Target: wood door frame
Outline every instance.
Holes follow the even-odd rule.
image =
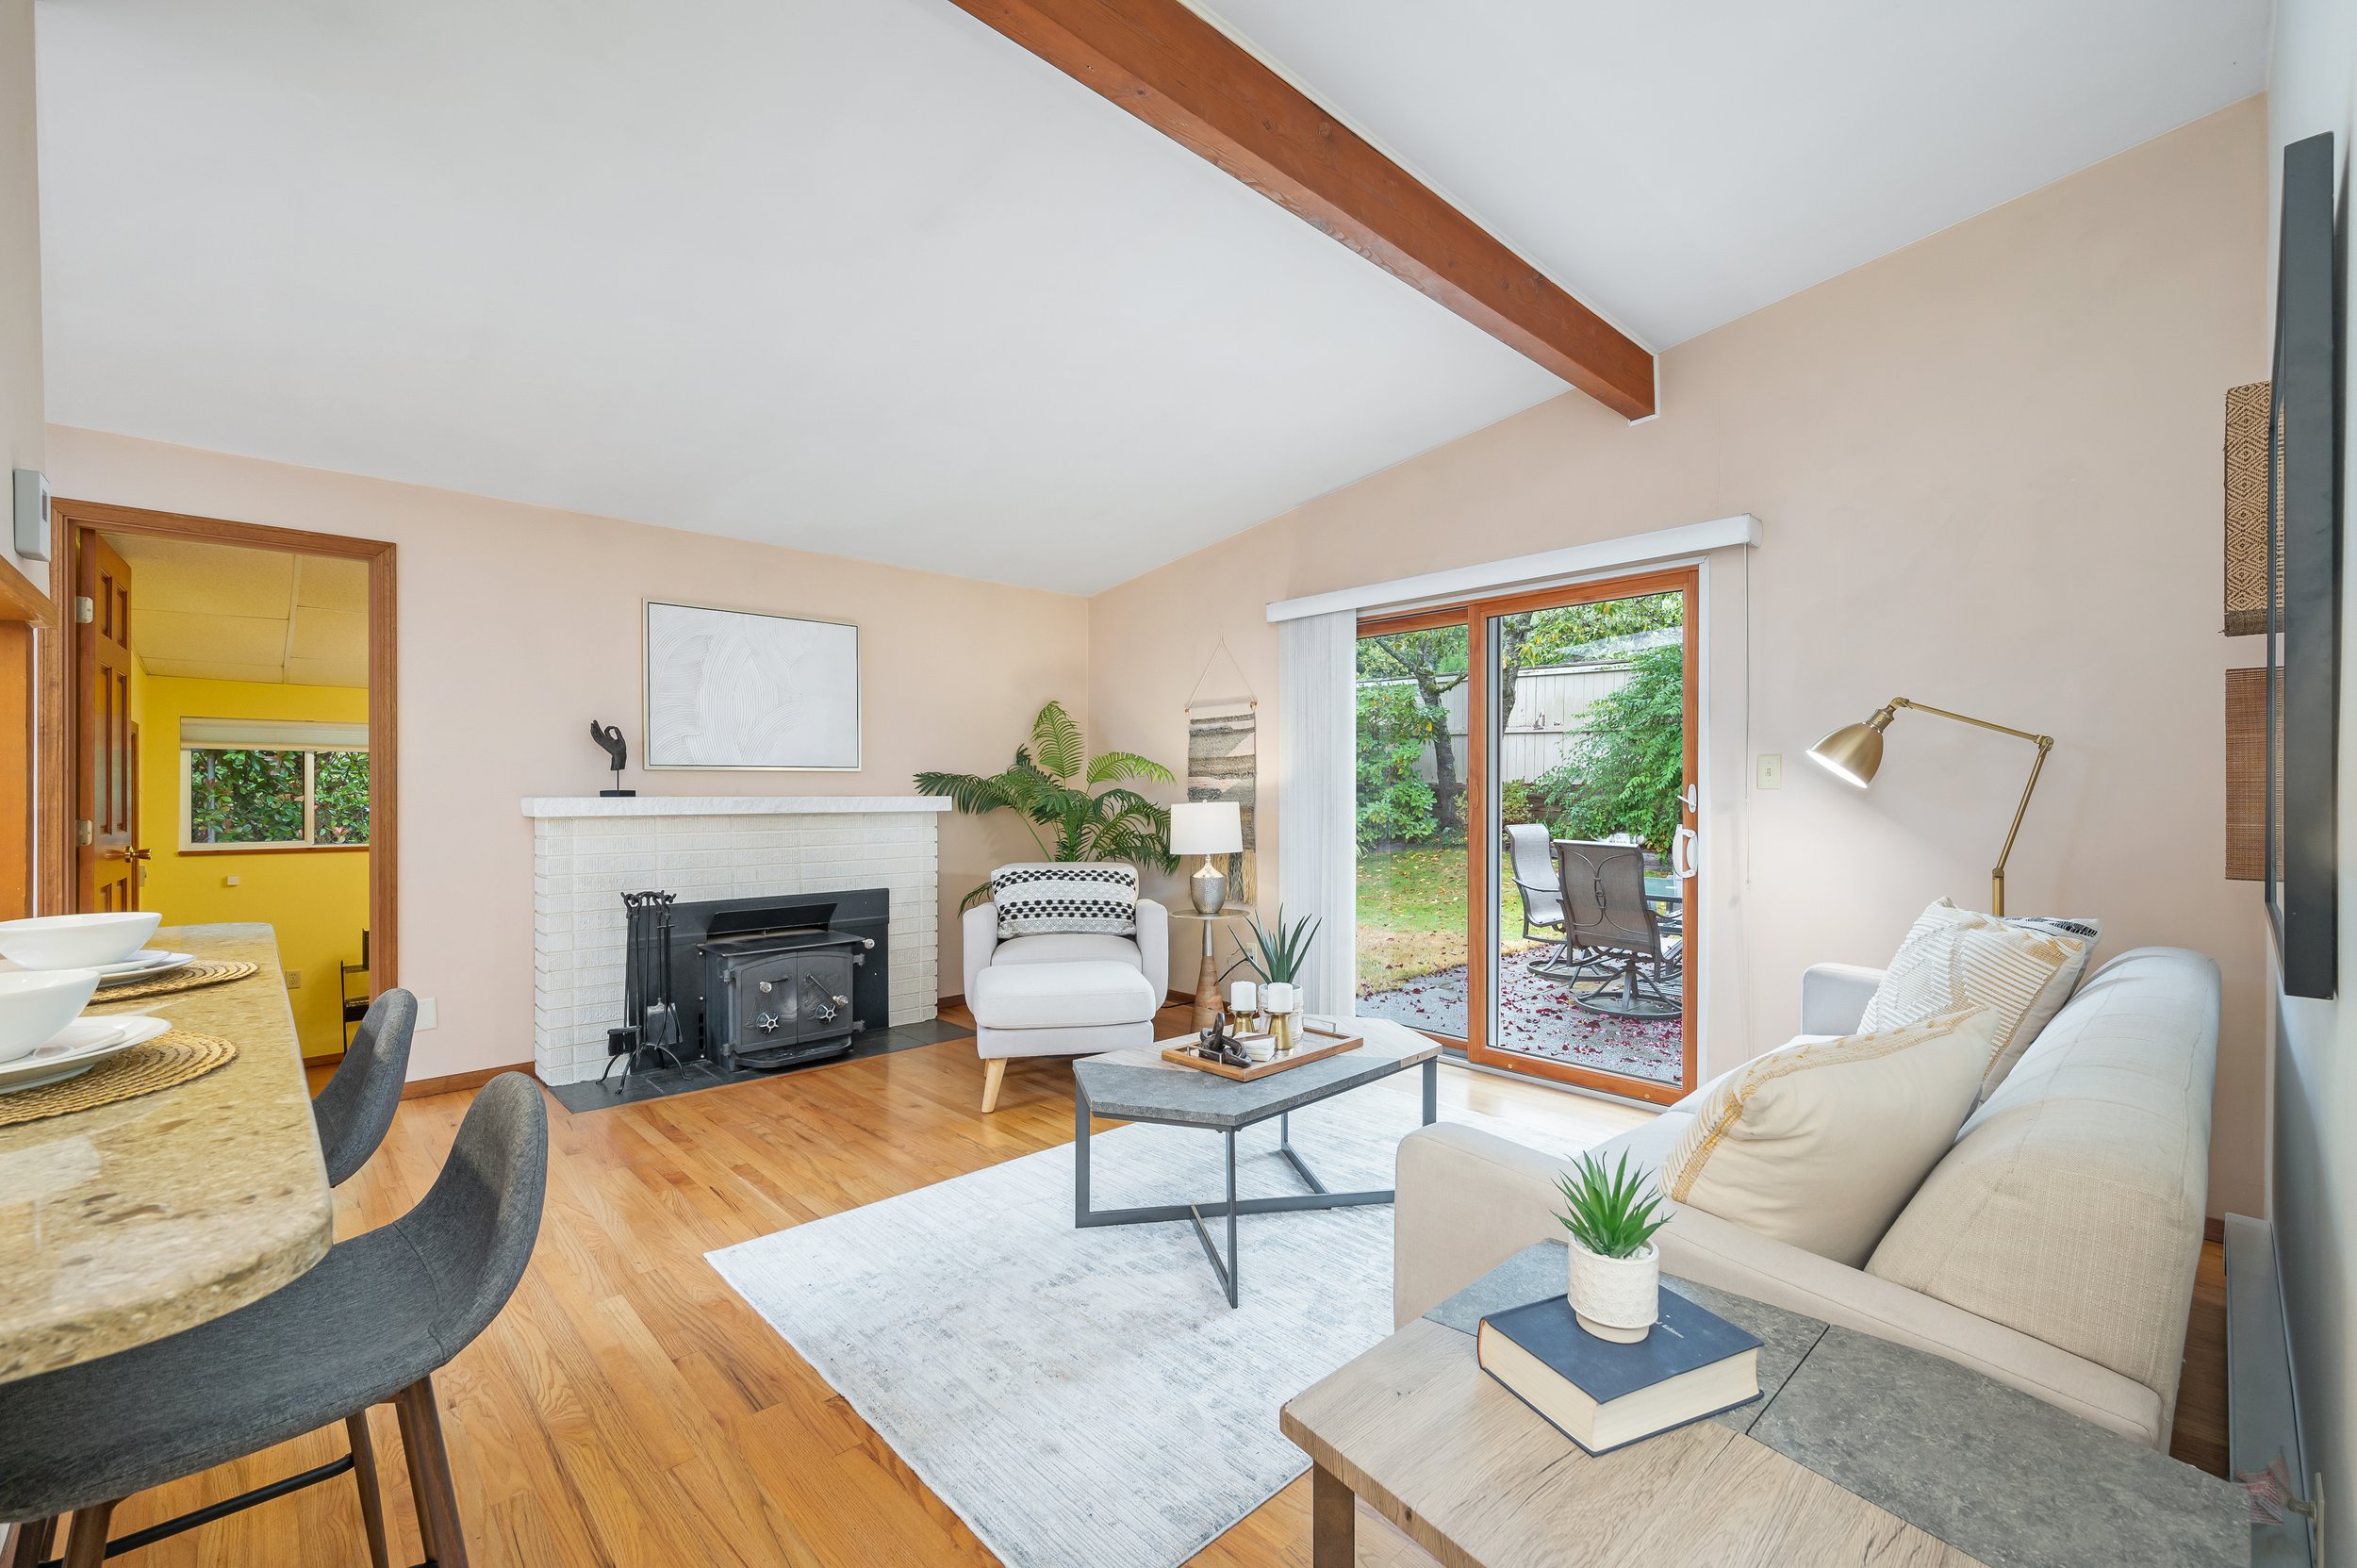
[[[56,623],[53,604],[41,586],[8,560],[0,557],[0,736],[10,740],[19,760],[0,769],[0,919],[34,915],[39,906],[41,852],[40,823],[39,724],[41,673],[51,659]]]
[[[1467,1032],[1462,1044],[1471,1062],[1654,1104],[1671,1104],[1695,1086],[1698,1064],[1702,900],[1689,898],[1684,907],[1687,956],[1682,971],[1684,1015],[1681,1085],[1668,1085],[1503,1050],[1488,1042],[1500,935],[1488,928],[1503,899],[1496,854],[1475,855],[1474,846],[1490,838],[1490,715],[1493,677],[1486,632],[1492,617],[1676,590],[1685,596],[1683,658],[1687,719],[1683,740],[1685,776],[1701,799],[1701,568],[1691,565],[1630,572],[1542,589],[1475,599],[1434,609],[1360,618],[1357,636],[1463,626],[1468,638],[1468,733],[1463,775],[1467,794],[1468,890],[1466,913],[1468,948]],[[1689,825],[1698,825],[1699,809],[1683,815]]]
[[[1692,826],[1699,818],[1701,699],[1701,568],[1686,566],[1634,572],[1545,589],[1475,600],[1467,604],[1469,658],[1476,678],[1469,682],[1467,768],[1469,839],[1488,841],[1492,804],[1489,788],[1492,687],[1495,676],[1486,633],[1493,617],[1674,591],[1683,594],[1682,650],[1685,720],[1682,739],[1684,777],[1696,793],[1697,810],[1682,813],[1681,820]],[[1469,949],[1484,968],[1478,984],[1469,966],[1467,1060],[1650,1103],[1672,1104],[1695,1086],[1701,1020],[1699,1010],[1703,900],[1691,897],[1683,902],[1684,939],[1681,1082],[1673,1086],[1513,1052],[1492,1046],[1487,1037],[1497,987],[1488,976],[1502,961],[1497,934],[1485,929],[1502,906],[1495,849],[1469,861]]]
[[[53,500],[49,611],[55,626],[73,627],[74,535],[77,528],[362,560],[369,569],[370,873],[371,996],[395,985],[398,941],[397,551],[391,542],[62,498]],[[76,901],[74,850],[75,746],[72,701],[75,672],[74,637],[47,638],[56,655],[39,662],[38,787],[40,802],[39,907],[45,913],[70,912]]]

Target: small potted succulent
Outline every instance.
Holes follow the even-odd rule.
[[[1271,1017],[1278,1055],[1289,1054],[1299,1040],[1300,976],[1322,921],[1310,915],[1288,926],[1280,904],[1277,913],[1275,932],[1263,927],[1256,916],[1247,916],[1257,949],[1242,948],[1244,960],[1262,982],[1260,999]]]
[[[1568,1300],[1580,1326],[1594,1336],[1617,1343],[1631,1344],[1644,1340],[1658,1314],[1659,1255],[1651,1238],[1673,1217],[1644,1170],[1631,1171],[1625,1153],[1609,1173],[1595,1155],[1588,1154],[1557,1180],[1566,1207],[1558,1217],[1569,1234]]]

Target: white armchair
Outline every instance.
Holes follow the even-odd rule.
[[[1167,910],[1153,900],[1141,899],[1136,905],[1136,935],[1047,934],[998,939],[997,905],[985,902],[965,912],[962,923],[965,999],[977,1023],[977,1052],[986,1067],[982,1111],[995,1110],[1009,1058],[1023,1056],[1078,1056],[1145,1046],[1153,1040],[1153,1020],[1168,994],[1169,945]]]

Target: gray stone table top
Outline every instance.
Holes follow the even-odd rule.
[[[2248,1499],[2242,1489],[1945,1359],[1666,1275],[1662,1284],[1760,1336],[1761,1399],[1713,1417],[1992,1568],[2229,1568],[2251,1561]],[[1525,1249],[1425,1315],[1429,1320],[1471,1336],[1483,1315],[1563,1291],[1567,1266],[1563,1244],[1549,1241]]]
[[[1146,1121],[1227,1131],[1253,1124],[1382,1079],[1439,1057],[1442,1048],[1433,1041],[1387,1019],[1355,1018],[1339,1020],[1340,1027],[1365,1036],[1360,1047],[1253,1081],[1240,1081],[1162,1060],[1162,1048],[1192,1036],[1176,1036],[1148,1048],[1112,1052],[1075,1062],[1076,1079],[1094,1114],[1114,1119]]]

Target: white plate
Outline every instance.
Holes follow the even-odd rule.
[[[134,1047],[162,1035],[172,1027],[168,1020],[148,1015],[126,1015],[114,1017],[78,1020],[29,1055],[0,1065],[0,1095],[71,1079]]]
[[[131,977],[143,977],[174,969],[194,961],[192,954],[157,949],[143,949],[125,960],[97,967],[95,971],[105,980],[120,981]],[[24,966],[0,957],[0,972],[25,972]]]
[[[173,971],[194,961],[190,953],[145,949],[121,964],[99,968],[101,989],[134,980],[152,978]]]

